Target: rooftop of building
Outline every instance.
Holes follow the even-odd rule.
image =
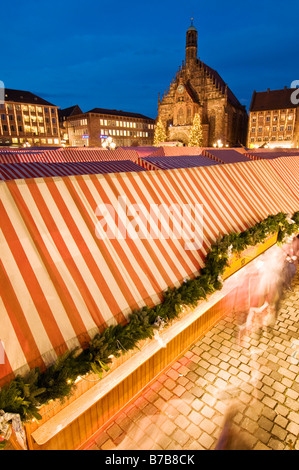
[[[33,93],[28,91],[9,89],[5,88],[5,101],[10,102],[29,104],[42,105],[47,106],[58,107]]]
[[[100,108],[93,108],[93,109],[87,112],[88,113],[92,113],[106,115],[116,116],[129,117],[143,119],[154,121],[154,119],[144,115],[137,113],[128,112],[120,110],[115,110]]]
[[[291,95],[296,89],[284,87],[286,88],[279,90],[269,90],[262,92],[258,92],[254,91],[250,107],[250,112],[271,110],[286,109],[294,108],[298,107],[298,104],[293,103],[291,99]]]
[[[64,120],[71,116],[80,115],[78,114],[83,114],[83,112],[79,106],[80,105],[75,105],[67,108],[61,109],[58,110],[59,119],[62,120]]]

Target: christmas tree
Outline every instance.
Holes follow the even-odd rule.
[[[191,147],[201,147],[203,144],[203,135],[201,121],[200,117],[198,113],[196,113],[194,118],[192,127],[190,131],[189,138],[188,146]]]
[[[166,133],[165,128],[161,120],[159,119],[155,129],[154,140],[154,146],[159,146],[161,143],[166,141]]]

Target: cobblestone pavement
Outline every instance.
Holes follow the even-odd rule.
[[[238,407],[238,411],[234,418],[234,426],[249,448],[253,450],[286,450],[292,448],[299,450],[299,281],[297,274],[292,291],[288,291],[282,305],[276,325],[268,331],[252,334],[241,347],[237,343],[236,339],[238,328],[236,319],[233,315],[225,317],[203,337],[182,357],[165,372],[134,401],[123,410],[108,427],[95,436],[88,446],[89,450],[208,450],[214,449],[223,427],[225,413],[231,403]]]

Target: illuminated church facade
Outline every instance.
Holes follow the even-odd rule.
[[[219,143],[224,146],[234,147],[246,144],[248,116],[245,106],[241,105],[233,93],[217,72],[197,58],[197,47],[198,33],[192,22],[186,34],[186,44],[185,61],[179,69],[169,87],[162,97],[159,96],[158,105],[158,117],[167,129],[167,141],[178,141],[186,145],[188,142],[189,134],[195,114],[199,114],[201,118],[203,134],[203,146],[214,146]]]

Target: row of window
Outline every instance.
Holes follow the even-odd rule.
[[[118,136],[122,136],[141,137],[147,137],[149,136],[148,132],[140,131],[133,131],[121,130],[115,129],[117,130],[105,129],[101,129],[101,135]]]
[[[121,127],[133,128],[142,129],[154,129],[154,124],[149,124],[138,122],[116,121],[112,120],[100,119],[100,125],[104,126]]]
[[[1,121],[3,122],[8,120],[10,122],[16,121],[14,115],[10,114],[9,115],[3,114],[1,114]],[[38,117],[34,116],[35,117],[31,117],[31,122],[37,123],[37,122],[42,125],[44,124],[44,120],[42,117]],[[17,122],[22,122],[22,117],[21,115],[17,115]],[[29,122],[30,120],[29,116],[24,116],[24,120],[25,122]],[[50,118],[47,118],[46,116],[45,121],[46,123],[50,123]],[[56,118],[52,118],[52,124],[56,124]]]
[[[56,111],[56,108],[51,108],[38,106],[26,105],[7,103],[6,106],[6,112],[13,111],[15,108],[15,111],[20,111],[34,113],[43,113],[43,109],[46,114],[52,113],[50,114],[55,115]]]
[[[285,130],[290,131],[294,130],[292,125],[288,125],[288,126],[280,126],[279,129],[280,132],[284,132]],[[264,129],[264,131],[270,131],[270,127],[264,127],[266,128],[260,127],[258,129],[258,133],[262,133]],[[273,132],[277,132],[278,129],[277,126],[273,126],[272,130]],[[254,127],[252,127],[251,132],[254,133],[256,132],[256,128]]]
[[[274,121],[278,121],[278,118],[280,118],[280,120],[285,121],[286,119],[286,115],[279,115],[281,116],[276,115],[272,117],[273,122]],[[287,116],[288,121],[289,120],[293,120],[295,115],[291,114]],[[266,122],[270,122],[271,120],[271,115],[267,115],[269,116],[266,116]],[[259,116],[258,119],[262,121],[264,121],[264,117],[263,116]],[[252,122],[256,122],[257,118],[256,117],[252,117]]]
[[[11,125],[8,127],[8,125],[4,124],[2,126],[2,131],[5,132],[9,132],[9,130],[13,133],[17,131],[22,134],[25,130],[25,133],[32,133],[37,135],[40,134],[44,134],[45,132],[45,127],[41,127],[37,128],[36,126],[29,126],[25,125],[23,128],[23,126],[19,126]],[[53,128],[53,132],[50,127],[46,127],[47,134],[57,134],[58,132],[57,128]]]
[[[260,137],[256,138],[258,139],[252,138],[250,139],[251,143],[258,142],[262,142],[265,140]],[[284,139],[283,136],[279,136],[278,139],[280,141],[286,140],[290,141],[291,140],[291,136],[286,136]],[[277,141],[277,138],[275,137],[271,137],[270,141]]]
[[[28,142],[30,144],[54,144],[59,145],[59,139],[55,138],[54,139],[50,138],[49,139],[45,139],[33,138],[35,139],[29,138],[28,139],[22,138],[12,138],[11,140],[12,144],[23,144],[26,142]],[[4,143],[10,143],[9,139],[8,141],[4,141]],[[0,143],[3,143],[1,139],[0,138]]]

